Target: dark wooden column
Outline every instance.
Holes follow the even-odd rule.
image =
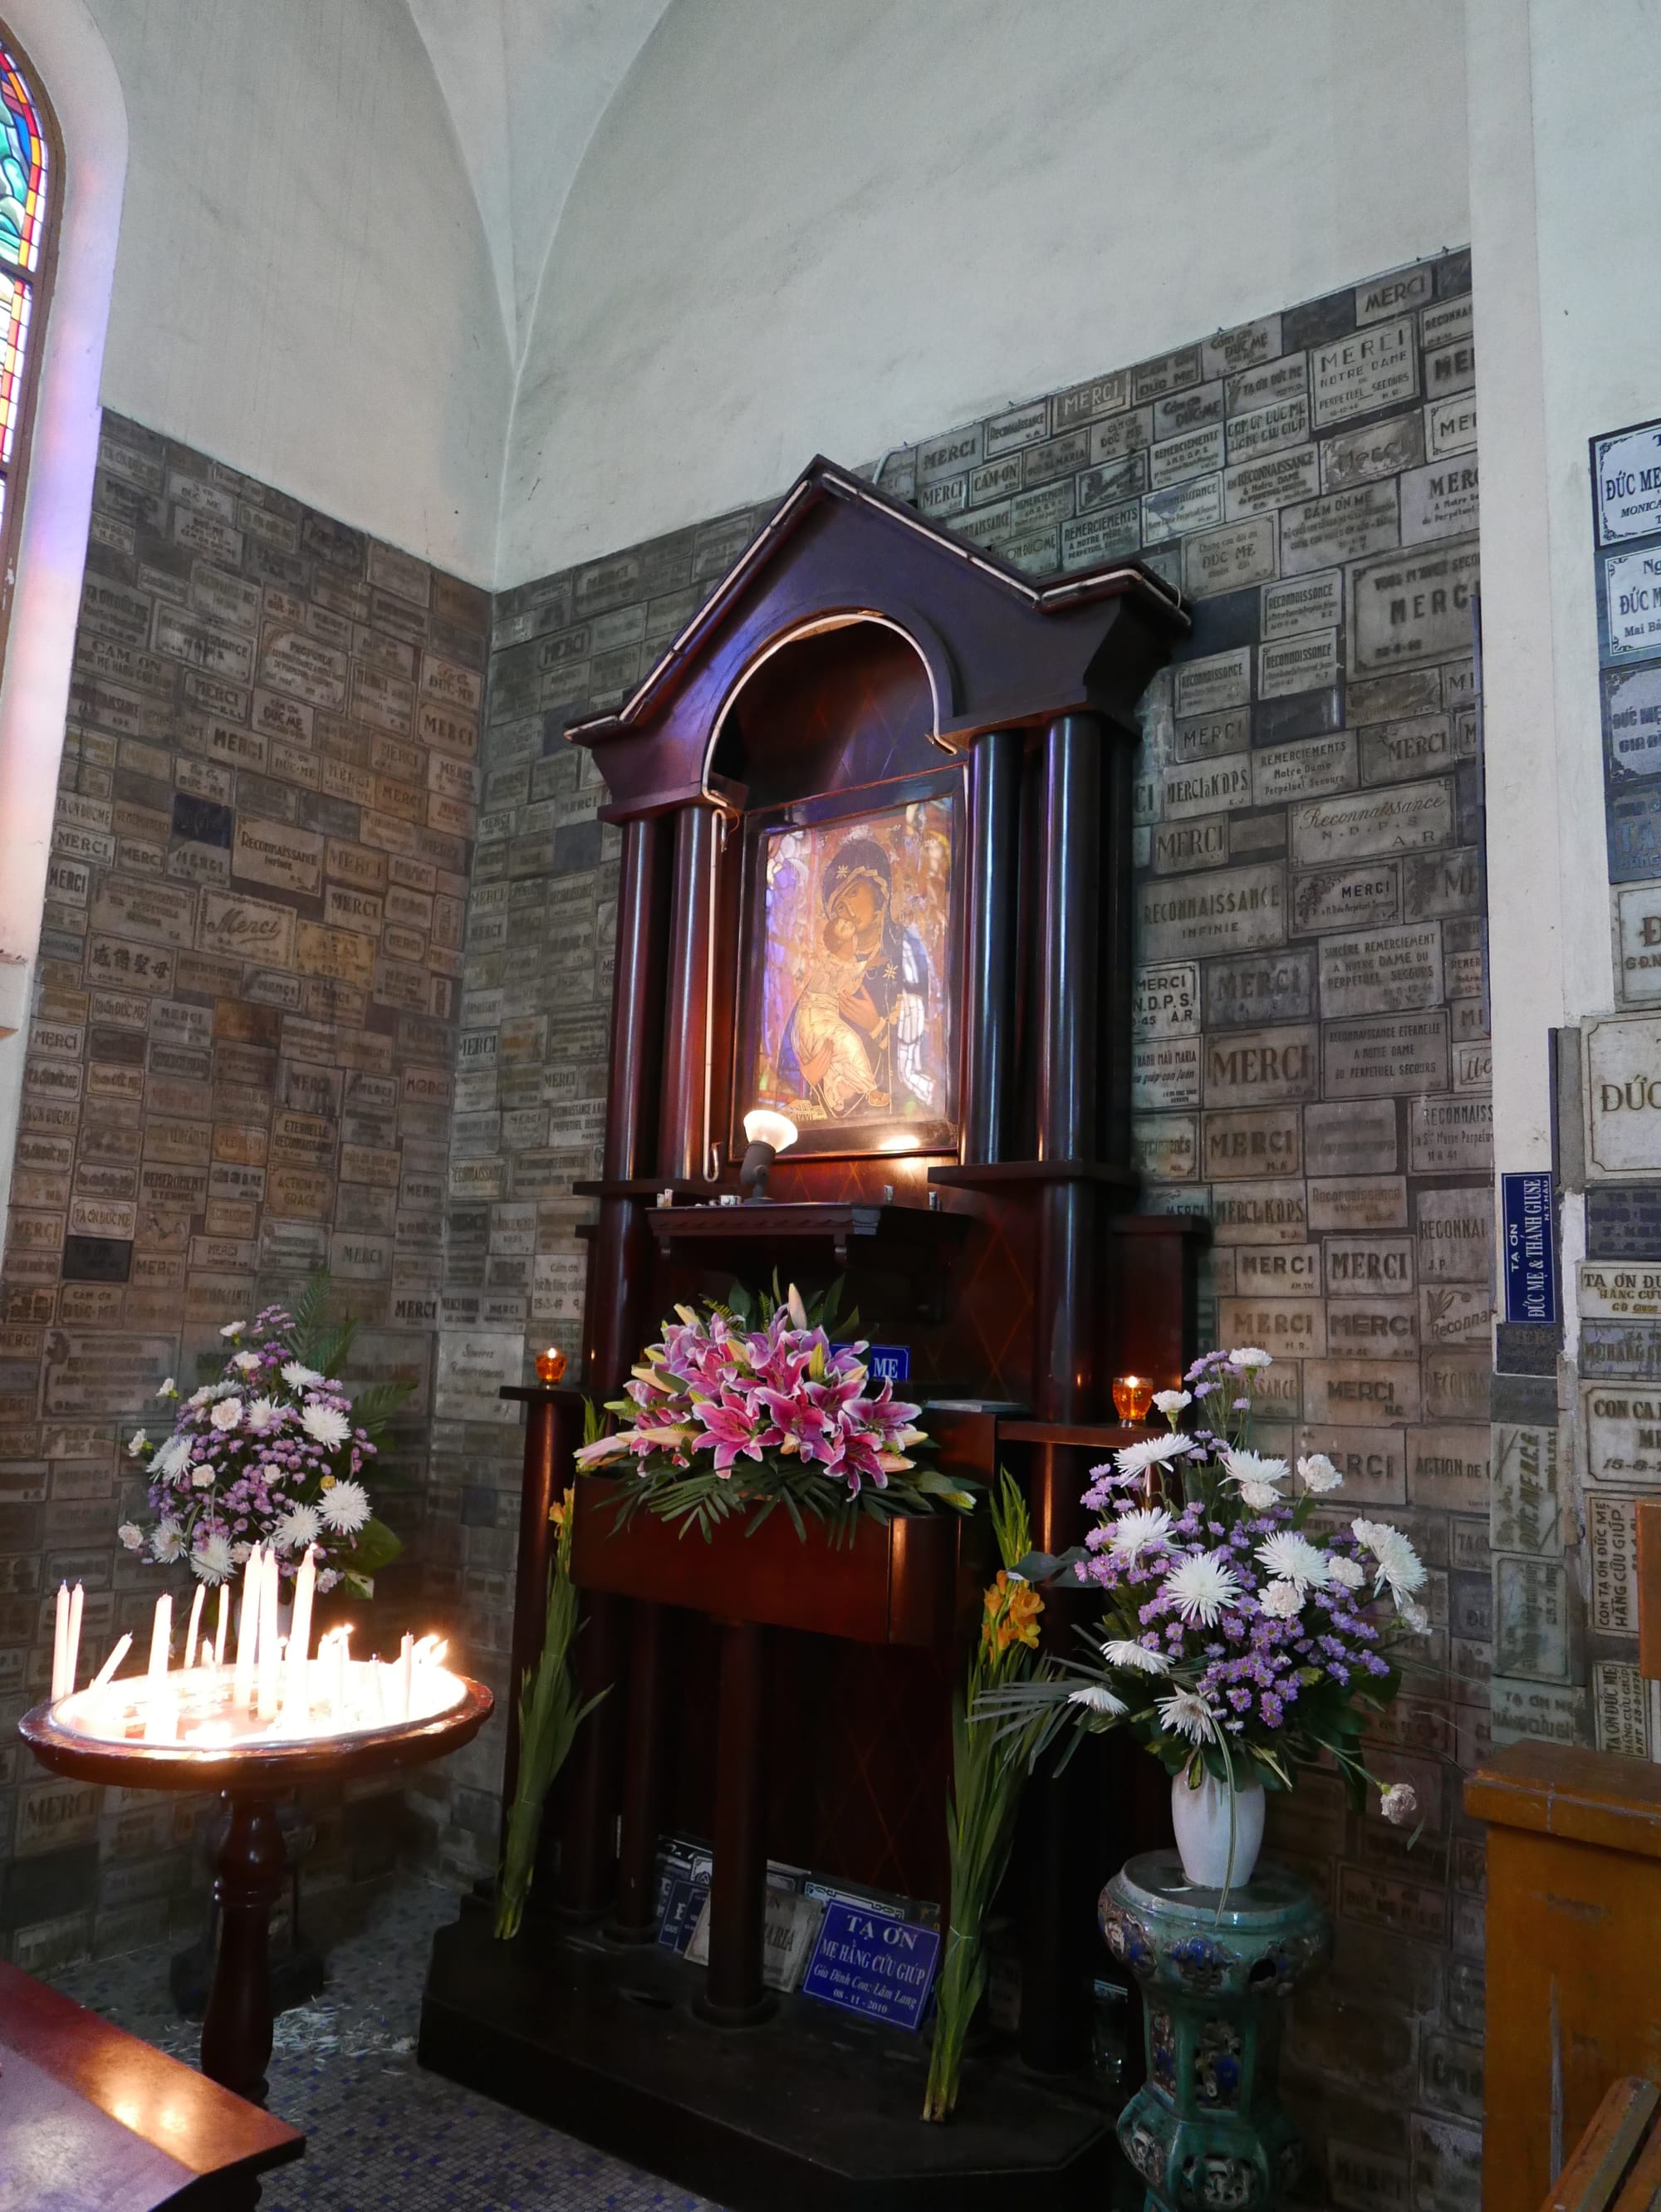
[[[669,839],[664,817],[631,817],[623,829],[603,1174],[605,1187],[587,1270],[583,1374],[585,1389],[602,1398],[615,1395],[640,1346],[654,1262],[644,1194],[625,1188],[652,1170],[657,1141],[659,1080],[664,1041]],[[573,1664],[585,1699],[609,1686],[612,1690],[579,1732],[570,1759],[563,1797],[559,1898],[561,1911],[585,1917],[603,1911],[615,1893],[617,1820],[625,1703],[621,1680],[626,1646],[626,1602],[597,1593],[585,1604]]]
[[[709,1954],[705,1993],[696,2006],[701,2015],[722,2026],[748,2026],[767,2015],[775,2002],[762,1982],[766,1872],[764,1740],[767,1630],[754,1622],[723,1622]]]
[[[708,1144],[710,966],[720,836],[719,817],[708,805],[694,804],[673,814],[672,881],[667,911],[664,1037],[658,1100],[656,1174],[664,1185],[700,1180],[706,1171]],[[610,1931],[623,1941],[649,1942],[656,1933],[655,1852],[664,1818],[668,1778],[669,1649],[675,1635],[673,1617],[658,1606],[639,1601],[631,1607],[629,1688],[623,1723],[623,1786],[616,1901]],[[628,1346],[626,1366],[659,1316],[651,1315]]]
[[[1104,901],[1110,899],[1117,859],[1105,836],[1103,729],[1094,717],[1069,714],[1050,723],[1043,740],[1038,959],[1036,1152],[1053,1176],[1038,1186],[1034,1282],[1034,1411],[1040,1423],[1084,1423],[1096,1414],[1101,1335],[1100,1191],[1096,1177]],[[1034,1790],[1025,1822],[1021,2057],[1039,2072],[1073,2072],[1088,2056],[1089,1963],[1094,1953],[1090,1815],[1094,1745],[1086,1743],[1064,1771]],[[1082,1539],[1085,1518],[1079,1503],[1090,1454],[1043,1441],[1033,1448],[1029,1482],[1035,1544],[1058,1552]],[[1079,1605],[1058,1593],[1046,1607],[1047,1643],[1069,1648]]]
[[[966,1027],[962,1154],[965,1164],[996,1163],[1004,1158],[1015,1042],[1015,955],[1023,742],[1021,732],[998,730],[982,733],[971,751],[969,780],[970,852],[969,934],[966,1002],[972,1012]]]

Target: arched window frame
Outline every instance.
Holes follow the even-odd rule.
[[[0,76],[14,74],[28,104],[40,144],[39,211],[33,266],[12,263],[0,254],[0,275],[22,289],[27,302],[15,374],[15,406],[9,456],[5,455],[3,428],[0,427],[0,652],[2,672],[15,591],[18,555],[48,317],[58,257],[64,153],[57,121],[39,74],[27,52],[4,20],[0,18]],[[0,302],[0,389],[9,366],[3,356],[9,349],[4,305]]]

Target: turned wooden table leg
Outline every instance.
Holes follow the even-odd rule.
[[[220,1937],[201,2039],[202,2071],[251,2103],[264,2105],[267,2089],[265,2072],[274,2039],[269,1957],[269,1919],[287,1873],[287,1853],[271,1798],[225,1792],[232,1818],[215,1865],[215,1899],[220,1909]]]
[[[777,2004],[762,1979],[766,1874],[764,1740],[767,1632],[752,1622],[722,1623],[717,1774],[717,1801],[710,1912],[709,1959],[705,1992],[695,2006],[700,2016],[720,2026],[747,2026],[768,2016]]]

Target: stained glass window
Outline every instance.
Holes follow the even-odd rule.
[[[37,288],[44,279],[48,209],[48,155],[46,136],[36,100],[3,35],[0,32],[0,520],[11,504],[11,479],[27,392],[26,374],[31,319],[35,316]]]

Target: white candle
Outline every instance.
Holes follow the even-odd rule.
[[[124,1633],[95,1675],[90,1686],[94,1690],[102,1689],[114,1675],[117,1669],[131,1648],[133,1639],[130,1632]]]
[[[263,1585],[263,1551],[257,1545],[246,1557],[238,1618],[238,1639],[233,1676],[233,1700],[238,1709],[246,1709],[252,1700],[258,1633],[260,1595]]]
[[[396,1717],[400,1721],[407,1722],[410,1718],[414,1671],[415,1639],[412,1633],[406,1632],[402,1640],[398,1671],[397,1699],[398,1710]]]
[[[171,1634],[171,1595],[164,1595],[156,1600],[146,1683],[144,1735],[146,1741],[170,1741],[173,1732],[170,1723],[167,1668]]]
[[[193,1596],[183,1656],[184,1667],[187,1671],[193,1662],[197,1650],[199,1629],[205,1595],[205,1584],[198,1581]]]
[[[217,1620],[215,1638],[214,1657],[215,1667],[222,1667],[225,1656],[229,1615],[229,1578],[219,1584],[217,1604]]]
[[[65,1676],[63,1695],[73,1695],[78,1670],[79,1645],[82,1632],[84,1591],[82,1583],[78,1581],[70,1594],[65,1662]]]
[[[308,1547],[297,1573],[292,1626],[288,1651],[288,1678],[284,1700],[286,1707],[304,1724],[309,1715],[308,1673],[312,1619],[317,1572],[312,1547]]]
[[[278,1611],[280,1577],[275,1549],[265,1557],[262,1578],[259,1617],[259,1640],[257,1665],[258,1718],[270,1721],[276,1715],[278,1698],[280,1644]]]
[[[52,1681],[52,1698],[55,1702],[64,1694],[64,1676],[70,1601],[67,1583],[61,1582],[57,1595],[54,1629],[54,1644]]]

